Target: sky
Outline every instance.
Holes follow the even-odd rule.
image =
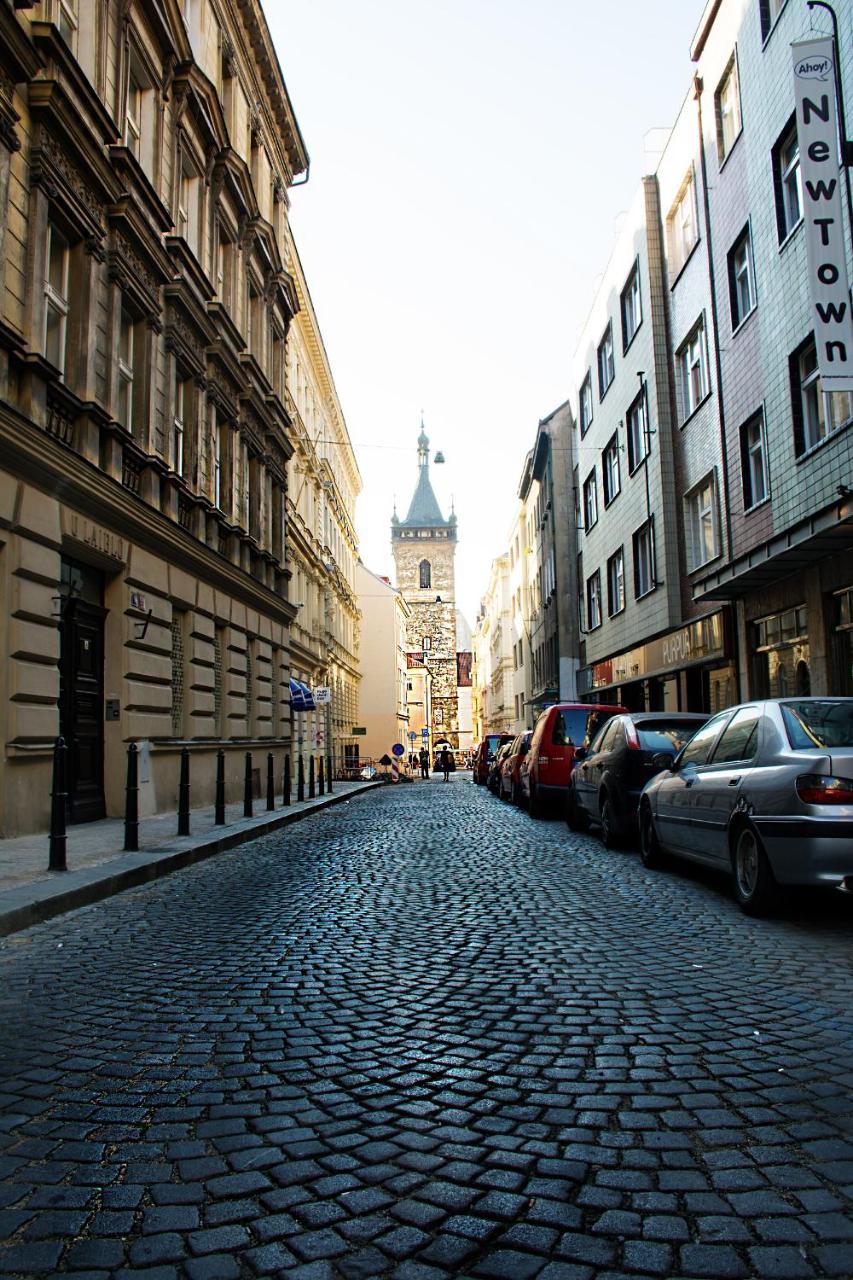
[[[417,480],[416,442],[422,413],[433,453],[441,449],[447,462],[430,470],[445,515],[453,498],[458,519],[457,602],[473,624],[493,559],[505,550],[522,467],[540,419],[573,394],[568,378],[572,351],[613,245],[620,213],[627,209],[642,173],[653,170],[648,133],[672,124],[692,79],[689,49],[705,0],[339,0],[266,0],[267,17],[311,161],[309,182],[291,192],[291,221],[364,484],[356,512],[361,558],[372,571],[393,576],[389,526],[395,498],[404,517]]]

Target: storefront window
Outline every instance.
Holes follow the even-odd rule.
[[[835,644],[838,684],[837,693],[844,696],[853,696],[853,586],[836,594],[835,629]]]
[[[807,608],[800,606],[760,620],[754,624],[755,648],[755,682],[757,697],[809,696],[811,687]]]

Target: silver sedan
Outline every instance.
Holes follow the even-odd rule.
[[[749,702],[719,713],[701,727],[672,761],[660,758],[662,771],[644,787],[640,803],[641,856],[646,867],[658,866],[665,852],[730,871],[736,898],[743,911],[755,915],[772,908],[778,885],[814,885],[853,890],[853,698],[812,697]]]

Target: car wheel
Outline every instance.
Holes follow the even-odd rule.
[[[620,832],[612,800],[607,792],[604,792],[599,801],[600,827],[600,834],[602,842],[606,848],[611,849],[618,847],[620,840]]]
[[[535,819],[540,819],[543,815],[543,808],[541,800],[538,794],[538,790],[534,782],[531,780],[530,784],[529,799],[529,803],[528,807],[530,816]]]
[[[518,806],[520,805],[520,790],[515,780],[513,778],[511,785],[510,796],[510,800],[513,805]]]
[[[778,896],[778,890],[770,865],[758,834],[752,826],[744,825],[737,830],[733,838],[732,863],[735,899],[743,912],[752,915],[762,915],[775,906]]]
[[[589,829],[589,820],[588,816],[578,803],[574,788],[570,784],[567,795],[566,816],[567,827],[574,832],[583,833]]]
[[[664,863],[664,855],[657,836],[650,807],[647,803],[642,809],[640,815],[640,854],[643,865],[648,869],[657,869]]]

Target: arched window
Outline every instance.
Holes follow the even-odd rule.
[[[425,589],[431,588],[431,563],[427,560],[422,560],[419,567],[420,581],[420,588]]]

